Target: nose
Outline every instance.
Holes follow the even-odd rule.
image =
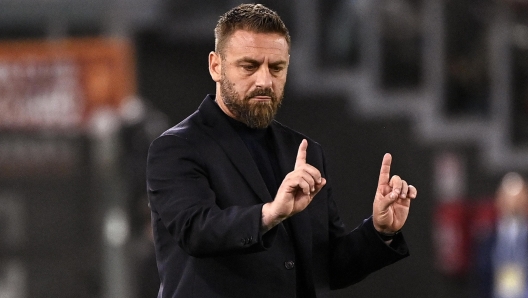
[[[256,73],[256,79],[255,84],[257,88],[261,88],[263,89],[272,87],[272,76],[268,67],[264,65],[262,65]]]

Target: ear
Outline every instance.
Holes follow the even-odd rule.
[[[213,51],[209,53],[209,71],[212,78],[214,82],[219,82],[221,78],[221,58],[219,54]]]

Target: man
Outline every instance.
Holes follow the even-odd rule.
[[[282,100],[289,62],[290,40],[288,30],[275,12],[259,4],[244,4],[232,9],[221,17],[215,29],[215,51],[209,54],[209,71],[216,84],[216,95],[208,95],[195,113],[163,134],[153,142],[149,150],[147,178],[158,265],[161,281],[159,297],[324,297],[333,289],[345,287],[359,281],[369,274],[408,255],[407,247],[400,231],[407,217],[411,199],[416,197],[417,191],[398,176],[389,177],[391,157],[388,153],[383,159],[378,186],[373,205],[373,215],[352,232],[347,232],[338,214],[320,145],[307,137],[272,120]]]
[[[493,228],[483,234],[477,239],[475,273],[477,290],[474,297],[513,298],[521,298],[528,297],[528,185],[523,176],[515,172],[510,172],[503,177],[497,191],[495,198],[495,207],[497,215]]]

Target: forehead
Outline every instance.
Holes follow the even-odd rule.
[[[289,55],[289,51],[287,42],[285,38],[279,34],[275,33],[258,33],[242,30],[237,30],[230,37],[225,49],[227,54],[236,55],[269,55],[276,56],[279,58],[286,59]]]

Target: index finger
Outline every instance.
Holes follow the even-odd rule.
[[[386,153],[383,158],[378,184],[378,186],[383,185],[388,185],[390,180],[390,168],[392,160],[392,158],[391,154],[387,153]]]
[[[307,154],[306,152],[308,144],[306,139],[303,139],[299,147],[297,156],[295,164],[295,168],[296,168],[302,165],[306,164],[306,158]]]

